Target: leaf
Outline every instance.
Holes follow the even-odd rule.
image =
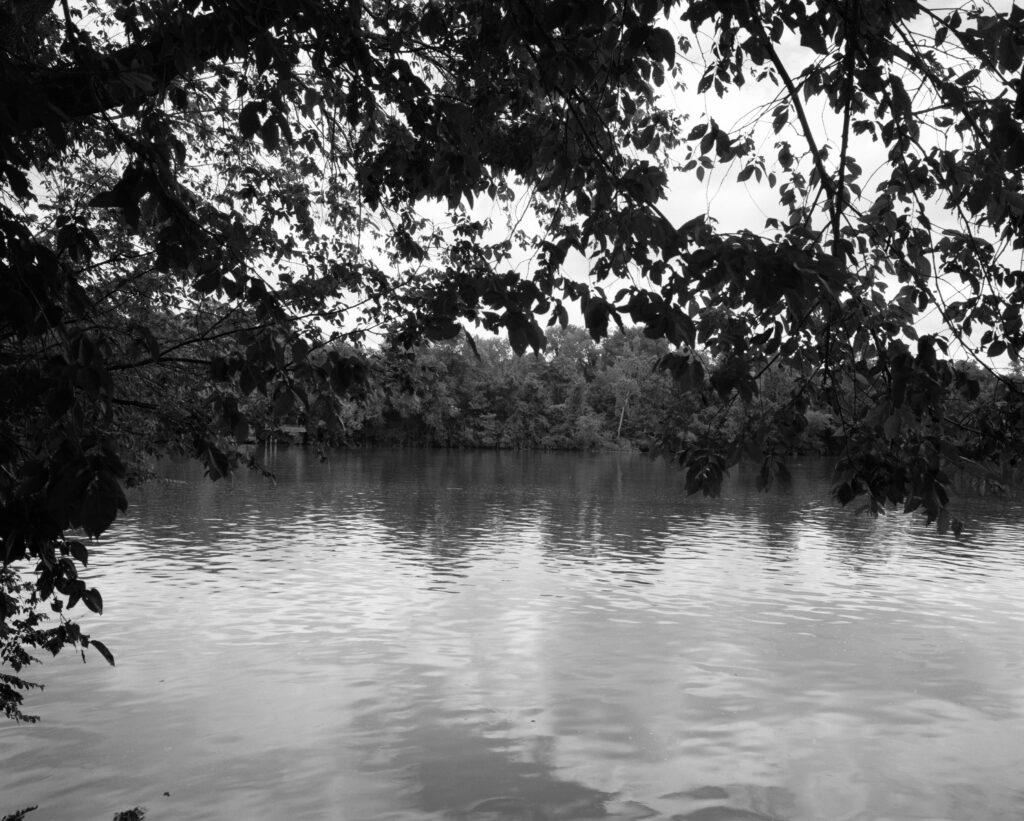
[[[269,151],[277,151],[280,143],[280,134],[277,122],[273,119],[268,119],[259,130],[260,136],[265,148]]]
[[[526,331],[527,339],[531,347],[537,354],[545,348],[547,341],[545,334],[535,319],[531,317],[526,326]]]
[[[1022,60],[1021,47],[1018,41],[1016,32],[1010,31],[1005,31],[1001,39],[999,46],[999,61],[1000,67],[1004,72],[1015,73],[1020,67]]]
[[[468,346],[470,347],[475,359],[478,363],[483,362],[482,358],[477,347],[476,342],[471,333],[467,329],[464,332]]]
[[[801,40],[800,38],[801,45],[812,49],[817,53],[821,55],[826,55],[828,51],[828,47],[821,30],[820,26],[816,20],[808,18],[800,25]]]
[[[646,40],[648,48],[652,55],[671,66],[674,65],[676,50],[676,46],[675,41],[671,33],[664,29],[660,28],[653,28],[648,34]]]
[[[893,115],[909,120],[913,118],[911,99],[899,77],[894,74],[890,76],[890,87],[892,98],[892,103]]]
[[[103,602],[101,594],[95,587],[90,589],[83,590],[81,596],[83,602],[89,610],[98,614],[102,614],[103,610]]]
[[[646,149],[651,143],[655,133],[655,126],[652,122],[642,130],[635,138],[634,143],[638,149]]]
[[[204,273],[194,282],[194,286],[197,291],[204,294],[209,294],[215,291],[221,287],[222,277],[220,269],[212,266],[209,270]]]
[[[111,666],[115,666],[114,656],[104,643],[96,639],[89,639],[89,645],[95,647],[97,650]]]
[[[981,68],[975,68],[965,72],[958,77],[956,81],[959,86],[965,87],[971,84],[981,73]]]
[[[263,103],[254,101],[245,105],[241,110],[239,116],[239,130],[242,136],[247,139],[251,139],[260,127],[260,119],[259,115],[260,109],[264,107]]]
[[[5,163],[3,169],[12,190],[19,199],[26,200],[33,199],[29,181],[25,173],[20,169],[12,165]]]
[[[303,363],[307,361],[310,349],[308,342],[305,339],[299,338],[292,343],[291,349],[293,362],[298,363]]]
[[[594,298],[589,300],[583,311],[585,325],[593,340],[597,342],[608,336],[608,323],[610,316],[610,306],[602,299]]]
[[[82,594],[86,592],[85,584],[79,580],[68,592],[67,608],[70,610],[74,607],[81,598]]]
[[[529,343],[529,339],[527,333],[527,325],[523,322],[509,323],[508,330],[508,335],[509,343],[513,351],[517,356],[521,356],[525,353]]]
[[[253,50],[256,68],[259,73],[262,73],[269,68],[274,51],[274,45],[273,38],[268,34],[264,34],[256,39]]]
[[[426,338],[432,341],[443,341],[454,338],[463,330],[461,325],[457,322],[453,320],[444,318],[438,318],[426,326],[424,330],[424,334]]]
[[[701,138],[708,131],[708,123],[704,122],[705,123],[700,123],[692,127],[686,138],[689,141],[693,141]]]
[[[126,500],[117,480],[108,470],[102,470],[90,482],[80,503],[78,522],[88,535],[94,537],[100,536],[116,519],[118,511],[126,509]]]
[[[66,545],[72,557],[75,559],[84,567],[88,565],[88,550],[80,541],[68,541]]]

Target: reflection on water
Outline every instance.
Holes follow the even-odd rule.
[[[107,818],[116,810],[143,804],[152,819],[426,819],[468,821],[613,818],[700,821],[876,821],[880,819],[1020,819],[1024,809],[1024,565],[1017,546],[1019,507],[972,503],[971,536],[958,543],[903,516],[872,520],[832,508],[817,468],[799,472],[792,492],[762,495],[741,475],[715,500],[683,497],[681,476],[665,464],[622,456],[408,451],[340,453],[325,463],[294,449],[276,457],[276,484],[251,475],[210,485],[190,466],[172,465],[167,479],[136,492],[126,524],[94,550],[92,574],[104,592],[108,613],[83,621],[118,654],[118,668],[60,658],[38,670],[48,689],[31,704],[45,717],[40,726],[0,726],[0,814],[35,802],[42,806],[30,819]]]

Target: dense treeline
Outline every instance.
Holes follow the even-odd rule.
[[[503,338],[471,338],[370,350],[347,347],[321,356],[364,363],[364,386],[342,402],[338,416],[327,425],[321,417],[304,413],[302,402],[248,407],[249,416],[265,420],[256,429],[257,437],[278,436],[291,429],[299,439],[327,445],[363,446],[367,445],[566,450],[637,449],[663,454],[686,465],[690,492],[717,486],[729,465],[741,458],[760,464],[762,485],[789,478],[785,461],[795,456],[814,454],[837,457],[836,492],[841,499],[848,493],[849,451],[866,429],[881,444],[909,423],[909,408],[877,408],[856,384],[819,391],[809,389],[806,375],[773,361],[762,365],[755,380],[742,384],[729,358],[676,349],[663,339],[650,339],[638,328],[624,328],[597,343],[584,328],[550,328],[545,353],[518,356]],[[1011,385],[1020,384],[1020,373],[997,375],[969,362],[959,362],[955,371],[965,384],[941,421],[991,443],[1007,436],[1015,418]],[[1019,467],[1011,460],[1000,474],[963,467],[957,475],[996,490],[1014,479]],[[977,452],[978,463],[992,454]]]
[[[522,448],[586,450],[647,443],[660,432],[683,424],[699,407],[694,397],[685,395],[666,373],[654,370],[656,362],[669,351],[666,342],[649,340],[637,332],[619,333],[597,345],[583,329],[569,327],[551,333],[549,349],[542,355],[515,356],[505,339],[494,338],[440,343],[404,351],[389,351],[371,356],[371,386],[363,399],[352,404],[352,418],[348,421],[348,439],[354,443],[421,445],[447,447]]]
[[[597,344],[582,327],[551,328],[545,353],[516,356],[507,342],[500,338],[447,341],[405,349],[387,349],[366,354],[368,377],[365,392],[345,402],[338,429],[312,428],[306,437],[352,445],[405,445],[439,447],[586,450],[617,448],[659,449],[676,448],[715,437],[724,440],[746,430],[750,440],[763,420],[791,405],[797,377],[777,367],[764,373],[758,393],[747,402],[724,399],[714,391],[695,392],[671,374],[672,348],[664,339],[653,340],[634,328],[617,331]],[[810,407],[806,424],[786,443],[785,452],[826,452],[838,442],[837,426],[830,412]],[[707,361],[706,368],[713,375],[722,370],[722,363]],[[302,414],[291,414],[290,420],[303,423]]]

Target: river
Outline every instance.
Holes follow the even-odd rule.
[[[191,464],[168,464],[164,479],[131,492],[129,515],[92,549],[88,576],[103,592],[107,611],[81,623],[117,655],[117,667],[69,654],[26,671],[47,689],[28,695],[26,708],[44,719],[37,725],[0,724],[0,814],[38,803],[28,820],[108,819],[118,810],[144,805],[148,819],[320,819],[470,821],[564,821],[599,818],[692,821],[881,821],[888,819],[987,821],[1024,818],[1024,565],[1020,505],[1000,500],[961,499],[969,530],[959,542],[899,513],[874,520],[831,505],[821,465],[797,467],[793,489],[761,494],[743,473],[729,480],[720,499],[684,497],[682,475],[672,466],[637,456],[427,451],[342,451],[321,462],[312,451],[284,449],[268,457],[276,482],[249,473],[214,485]]]

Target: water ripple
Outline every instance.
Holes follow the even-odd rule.
[[[61,659],[42,669],[48,687],[36,701],[47,723],[8,731],[0,758],[0,793],[12,808],[40,802],[45,817],[101,818],[127,806],[147,804],[155,817],[426,819],[743,819],[1020,818],[1024,801],[1018,782],[1024,755],[1024,564],[1018,546],[1020,508],[1002,509],[987,499],[972,507],[971,536],[956,542],[897,514],[873,521],[832,507],[809,467],[786,496],[758,494],[745,474],[733,478],[719,500],[684,497],[680,475],[664,464],[629,458],[487,453],[371,452],[338,454],[324,465],[300,451],[280,451],[273,484],[251,475],[212,485],[179,465],[167,471],[181,482],[157,482],[133,493],[129,517],[110,540],[94,545],[88,578],[103,590],[108,612],[83,622],[118,654],[118,668]],[[53,779],[56,760],[77,762]]]

